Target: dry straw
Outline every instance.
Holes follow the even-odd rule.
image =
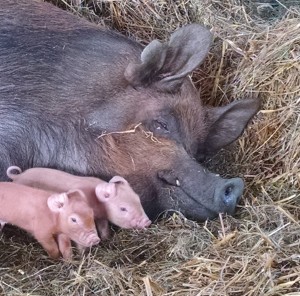
[[[193,22],[200,22],[211,27],[214,32],[215,39],[207,60],[193,75],[193,79],[200,92],[202,100],[211,105],[225,104],[233,100],[248,97],[260,97],[263,103],[261,111],[236,145],[207,162],[208,166],[224,175],[243,175],[247,185],[242,202],[235,217],[225,217],[204,223],[198,223],[187,220],[178,213],[142,232],[123,230],[117,232],[112,240],[91,250],[90,254],[82,259],[78,258],[71,263],[55,262],[47,258],[39,245],[21,231],[9,226],[0,237],[0,295],[205,295],[267,296],[284,295],[299,295],[300,282],[300,137],[300,8],[297,1],[180,0],[137,1],[87,1],[79,9],[62,0],[54,2],[101,24],[111,27],[145,44],[154,38],[165,39],[176,27]]]

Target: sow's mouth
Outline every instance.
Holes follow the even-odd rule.
[[[225,179],[220,178],[211,181],[211,186],[208,184],[199,184],[195,186],[189,186],[183,181],[178,180],[177,185],[170,188],[170,198],[169,202],[173,203],[172,208],[181,212],[187,218],[199,221],[204,221],[207,219],[212,219],[217,217],[221,213],[225,213],[230,215],[234,214],[237,205],[242,195],[244,188],[244,181],[240,178]]]

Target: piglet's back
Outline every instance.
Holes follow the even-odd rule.
[[[49,210],[47,204],[47,200],[51,193],[49,192],[19,184],[8,182],[0,182],[0,220],[4,221],[8,223],[13,224],[30,232],[34,231],[35,227],[42,222],[40,218],[49,225],[51,219],[46,214]]]
[[[28,169],[22,172],[20,168],[15,166],[13,166],[8,168],[7,173],[8,177],[12,179],[14,183],[16,183],[55,192],[64,192],[75,188],[83,190],[87,194],[94,194],[95,187],[100,183],[107,183],[100,179],[93,177],[83,177],[70,174],[66,172],[54,169],[37,167]],[[19,173],[13,173],[13,170],[17,171]]]

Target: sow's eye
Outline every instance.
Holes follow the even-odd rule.
[[[124,207],[120,207],[120,210],[123,212],[127,212],[127,209]]]
[[[156,134],[168,137],[175,138],[175,140],[178,135],[179,131],[179,123],[176,116],[175,117],[174,112],[169,111],[171,110],[167,110],[165,111],[161,111],[159,115],[152,118],[149,129],[154,133],[154,136]]]
[[[161,114],[157,116],[156,116],[146,123],[146,127],[153,133],[154,137],[162,137],[180,142],[181,142],[180,135],[180,122],[179,122],[174,114],[168,111],[169,112],[161,112]]]
[[[169,131],[167,122],[162,120],[155,120],[154,119],[153,124],[154,131],[161,133],[168,133],[171,131]]]

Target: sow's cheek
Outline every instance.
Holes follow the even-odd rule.
[[[167,184],[164,184],[159,194],[159,203],[161,206],[160,211],[162,212],[167,210],[171,211],[174,210],[179,211],[187,218],[199,221],[203,221],[207,219],[212,219],[218,217],[219,213],[226,213],[230,215],[235,213],[236,206],[239,201],[244,189],[244,184],[241,178],[224,179],[216,177],[211,180],[211,182],[206,181],[199,182],[196,178],[195,182],[191,182],[192,176],[190,175],[183,180],[179,178],[176,182],[179,186]],[[210,176],[215,176],[214,174],[210,174]],[[151,207],[151,203],[147,204]]]
[[[204,221],[207,219],[215,219],[218,215],[218,210],[216,209],[212,210],[204,205],[212,202],[208,198],[206,202],[202,203],[199,196],[191,196],[185,193],[182,189],[178,188],[172,186],[169,190],[165,190],[161,197],[165,199],[165,204],[166,210],[169,209],[167,213],[171,213],[173,210],[181,212],[186,218],[198,221]]]

